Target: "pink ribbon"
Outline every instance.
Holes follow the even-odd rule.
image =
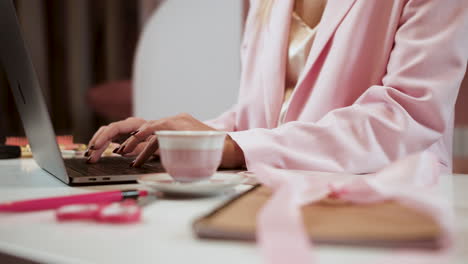
[[[254,171],[260,182],[274,190],[271,198],[262,209],[257,219],[258,226],[257,239],[261,253],[266,263],[278,264],[287,263],[318,263],[313,248],[302,222],[301,207],[320,200],[330,195],[348,201],[356,203],[374,203],[392,199],[430,215],[438,222],[445,234],[445,239],[441,242],[447,249],[451,238],[452,230],[451,219],[452,215],[448,205],[436,190],[440,173],[437,159],[430,152],[421,152],[410,156],[393,163],[375,174],[359,175],[353,175],[342,173],[331,173],[296,171],[278,169],[263,165],[257,165]],[[446,250],[435,252],[401,251],[398,256],[393,255],[389,260],[382,260],[382,263],[395,263],[395,257],[418,261],[413,263],[439,263],[441,259],[445,259],[451,254]]]

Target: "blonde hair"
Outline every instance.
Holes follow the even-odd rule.
[[[260,6],[257,12],[258,12],[257,15],[261,24],[266,24],[268,21],[270,17],[270,14],[272,9],[272,5],[274,0],[262,0],[262,3],[261,1]]]

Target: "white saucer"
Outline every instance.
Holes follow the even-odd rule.
[[[139,183],[147,186],[157,191],[172,195],[191,195],[202,196],[215,194],[226,190],[240,184],[244,183],[247,179],[245,176],[235,173],[227,173],[217,172],[210,178],[206,180],[189,183],[181,183],[176,181],[167,173],[160,173],[143,176],[137,180]]]

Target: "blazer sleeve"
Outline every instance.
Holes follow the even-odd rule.
[[[280,168],[328,171],[345,171],[353,173],[363,173],[374,172],[388,163],[408,154],[426,149],[438,141],[449,126],[460,84],[465,72],[468,55],[468,6],[465,0],[456,1],[436,0],[409,0],[404,8],[395,37],[394,47],[390,55],[386,74],[382,80],[382,85],[371,86],[351,106],[333,110],[315,123],[293,121],[274,129],[252,129],[229,134],[236,141],[244,153],[248,169],[255,170],[256,164],[265,163]]]
[[[235,131],[236,112],[237,104],[230,109],[225,112],[219,116],[213,119],[204,121],[205,124],[218,130],[225,131]]]

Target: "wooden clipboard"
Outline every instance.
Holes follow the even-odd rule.
[[[389,201],[373,204],[361,205],[328,198],[304,207],[302,209],[306,229],[314,243],[325,244],[337,244],[385,247],[439,248],[441,246],[442,230],[433,218],[416,210],[404,206],[395,201]],[[209,239],[255,241],[256,215],[271,195],[271,191],[266,187],[258,185],[248,191],[241,194],[220,206],[208,214],[196,220],[193,225],[193,229],[198,238]]]

